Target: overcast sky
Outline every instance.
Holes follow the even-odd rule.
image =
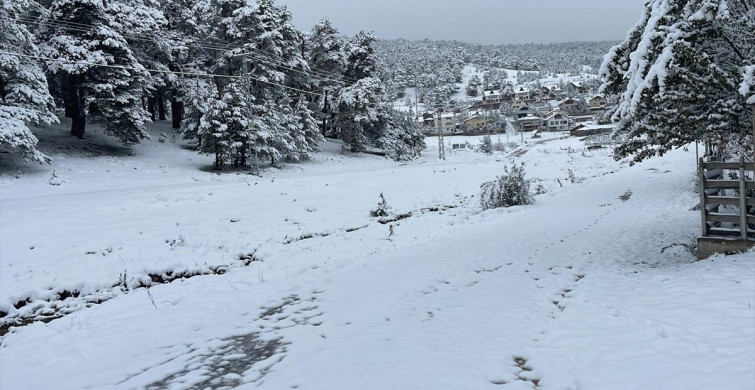
[[[574,41],[623,40],[629,30],[639,20],[645,0],[313,0],[277,0],[278,4],[286,5],[292,14],[295,26],[308,32],[316,22],[327,16],[342,34],[351,36],[360,30],[373,31],[378,38],[387,39],[391,38],[453,40],[490,44],[521,43],[541,43]]]

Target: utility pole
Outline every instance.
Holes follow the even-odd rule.
[[[445,149],[443,133],[443,120],[442,115],[443,109],[439,107],[438,112],[438,131],[439,153],[439,159],[445,160]]]
[[[417,81],[416,74],[414,75],[415,91],[415,113],[417,117],[417,122],[419,121],[419,117],[420,115],[418,109],[419,90],[419,86]]]
[[[260,175],[256,148],[253,148],[251,140],[253,111],[252,108],[251,79],[248,64],[248,58],[245,54],[243,58],[244,86],[246,99],[247,119],[248,118],[247,126],[248,142],[250,153],[250,159],[253,153],[254,155],[254,165],[250,164],[250,169],[254,174],[258,176]]]

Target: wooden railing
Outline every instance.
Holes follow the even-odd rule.
[[[698,171],[700,186],[700,190],[702,225],[702,237],[711,237],[731,238],[745,240],[755,240],[755,163],[745,162],[743,158],[738,162],[705,162],[700,158]]]

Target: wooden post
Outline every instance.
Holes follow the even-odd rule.
[[[702,236],[704,237],[708,235],[707,220],[707,207],[706,203],[705,182],[706,179],[704,171],[704,162],[701,157],[698,161],[698,170],[699,184],[700,202],[702,225]]]
[[[740,222],[741,240],[747,240],[748,238],[747,211],[746,194],[745,160],[743,156],[740,159],[739,182],[739,202]]]
[[[751,110],[751,115],[752,133],[753,155],[751,156],[753,160],[754,163],[755,161],[755,104],[750,104]]]

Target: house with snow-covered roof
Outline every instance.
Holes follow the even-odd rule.
[[[501,91],[499,90],[484,90],[482,96],[482,102],[488,104],[501,103],[503,99],[503,95]]]
[[[545,127],[548,131],[566,131],[570,129],[571,121],[567,113],[563,111],[552,111],[543,118],[543,122]]]
[[[485,129],[488,123],[486,118],[481,115],[475,115],[465,119],[462,123],[462,128],[468,131],[479,131]]]
[[[545,101],[541,100],[538,100],[534,102],[531,102],[528,106],[534,111],[539,113],[544,114],[550,111],[551,107],[549,103]]]
[[[589,110],[593,111],[602,110],[606,109],[607,102],[606,98],[602,95],[598,94],[589,99],[588,100],[588,106]]]
[[[516,110],[527,106],[527,103],[523,101],[519,100],[514,100],[510,105],[510,107],[514,110]]]
[[[578,137],[583,137],[598,134],[609,134],[613,132],[616,126],[615,124],[600,125],[588,123],[581,123],[569,130],[570,131],[570,135]]]
[[[514,88],[514,95],[516,100],[530,100],[531,98],[531,92],[529,88],[525,86],[518,86]]]
[[[522,118],[517,119],[517,123],[521,131],[530,131],[540,129],[542,125],[542,119],[537,116],[527,116]]]
[[[571,98],[567,98],[559,103],[557,106],[558,109],[564,111],[571,113],[575,112],[579,110],[580,103],[577,99]]]

